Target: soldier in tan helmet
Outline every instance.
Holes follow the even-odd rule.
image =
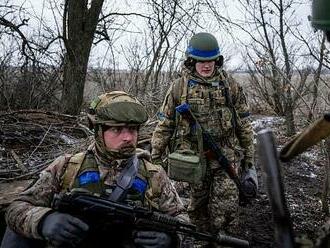
[[[106,194],[117,201],[155,209],[188,222],[188,218],[184,211],[184,207],[176,191],[162,167],[150,163],[148,153],[141,151],[137,152],[136,145],[140,125],[147,121],[148,117],[144,106],[132,96],[122,91],[114,91],[98,97],[91,105],[91,110],[88,116],[95,133],[95,140],[86,151],[73,155],[65,155],[58,158],[41,173],[39,179],[19,196],[8,208],[6,214],[6,222],[12,231],[29,239],[43,241],[57,247],[93,247],[97,244],[107,244],[112,247],[183,247],[183,236],[154,231],[135,231],[115,225],[104,233],[102,231],[92,236],[88,235],[91,230],[87,223],[80,219],[68,214],[55,211],[50,207],[55,193],[84,189],[96,194]],[[116,180],[131,158],[137,158],[137,170],[131,185],[118,195]]]

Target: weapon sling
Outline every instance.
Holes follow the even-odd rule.
[[[137,157],[137,155],[133,155],[128,161],[126,166],[122,171],[118,177],[116,181],[116,186],[114,190],[112,192],[109,197],[109,200],[116,202],[120,202],[121,201],[125,198],[127,191],[132,185],[135,178],[137,174],[139,166],[139,161]]]

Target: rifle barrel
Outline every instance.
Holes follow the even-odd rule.
[[[258,142],[258,153],[260,157],[260,161],[264,172],[264,180],[266,181],[268,197],[272,208],[272,212],[275,226],[275,240],[277,244],[276,248],[277,247],[286,248],[294,248],[294,242],[292,224],[284,193],[284,188],[281,175],[280,166],[274,139],[272,134],[272,130],[267,129],[259,131],[257,136]]]

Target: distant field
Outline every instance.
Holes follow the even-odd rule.
[[[256,92],[253,88],[251,84],[251,78],[249,73],[245,73],[233,73],[232,75],[243,87],[246,93],[247,98],[252,110],[257,112],[261,111],[271,112],[266,103],[258,96]],[[295,83],[291,89],[293,94],[298,94],[298,107],[297,114],[302,113],[307,113],[312,99],[311,90],[312,90],[313,74],[307,77],[304,91],[297,91],[299,80],[299,76],[298,74],[294,76]],[[106,88],[110,88],[109,87],[111,80],[103,76],[103,81],[98,80],[94,80],[91,78],[88,79],[85,88],[84,99],[85,97],[85,102],[89,102],[96,96],[104,92]],[[322,74],[322,81],[320,81],[318,89],[319,93],[317,109],[318,109],[318,112],[323,112],[329,109],[330,91],[329,84],[330,86],[330,74]],[[111,83],[116,86],[116,89],[124,90],[130,89],[131,83],[127,81],[128,76],[123,73],[118,76],[122,82],[120,85]],[[167,85],[163,85],[164,89],[160,92],[157,92],[157,98],[160,105],[168,87]],[[167,84],[170,82],[162,78]]]

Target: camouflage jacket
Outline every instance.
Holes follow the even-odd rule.
[[[38,229],[38,226],[44,216],[51,211],[51,204],[55,193],[66,191],[63,187],[64,176],[68,169],[75,161],[72,155],[65,155],[58,158],[43,171],[41,173],[38,180],[32,185],[18,196],[16,200],[11,203],[7,209],[5,217],[9,227],[16,232],[30,238],[37,239],[43,239]],[[185,221],[189,221],[181,200],[162,167],[157,165],[152,164],[146,160],[139,157],[139,161],[143,160],[145,166],[140,166],[138,172],[143,174],[142,170],[148,170],[149,176],[147,189],[145,195],[145,199],[144,206],[153,209],[157,209],[162,212],[178,218]],[[109,166],[98,165],[101,178],[104,184],[112,185],[116,177],[121,172],[120,161],[112,161]]]
[[[179,144],[181,149],[191,149],[197,152],[198,148],[195,134],[187,121],[175,111],[175,107],[185,102],[189,103],[192,111],[197,118],[200,124],[213,136],[215,140],[223,149],[228,159],[235,163],[238,158],[237,154],[241,154],[244,158],[246,162],[253,162],[254,151],[252,127],[249,120],[249,108],[242,87],[234,80],[228,80],[226,73],[222,71],[217,72],[215,76],[209,79],[204,79],[196,76],[185,69],[181,77],[174,81],[171,85],[167,93],[159,112],[159,121],[157,126],[153,133],[151,144],[152,144],[152,158],[156,159],[163,155],[166,147],[169,146],[170,151],[177,149]]]

